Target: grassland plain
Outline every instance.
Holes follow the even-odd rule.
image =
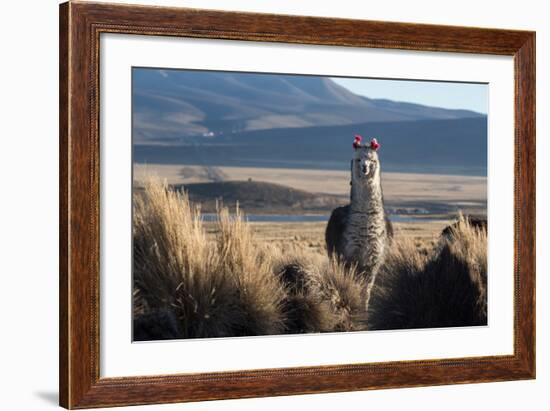
[[[391,212],[404,213],[420,210],[424,212],[402,221],[394,221],[396,236],[410,238],[421,251],[426,252],[435,244],[442,230],[452,222],[456,215],[456,211],[460,210],[467,214],[486,215],[487,193],[487,181],[486,177],[403,173],[383,173],[382,181],[386,205]],[[334,203],[327,201],[325,209],[321,208],[310,212],[329,215],[331,205],[347,203],[349,198],[349,172],[338,170],[322,170],[279,168],[223,167],[151,164],[134,164],[134,184],[140,188],[148,176],[156,176],[170,185],[196,185],[202,183],[216,183],[238,181],[255,181],[276,184],[334,199]],[[250,221],[250,225],[258,240],[274,244],[284,250],[299,248],[305,248],[320,254],[325,254],[324,232],[327,221],[277,222],[260,222]],[[244,207],[240,206],[247,213],[260,213],[281,212],[281,208],[267,207],[260,210]],[[215,235],[215,223],[204,223],[209,235]],[[282,213],[290,213],[301,212],[287,207]],[[213,211],[206,207],[206,202],[203,206],[203,211]]]
[[[326,222],[248,222],[255,235],[257,240],[274,245],[284,252],[292,252],[297,249],[303,249],[321,255],[326,255],[325,234]],[[427,253],[436,243],[443,229],[451,224],[453,220],[442,219],[436,220],[400,223],[393,223],[396,237],[411,239],[421,253]],[[217,224],[213,222],[205,222],[204,226],[209,236],[215,236],[217,231]]]
[[[157,176],[170,184],[181,184],[200,183],[218,181],[245,181],[250,179],[266,182],[279,184],[309,192],[348,196],[349,192],[349,171],[337,170],[321,170],[282,168],[226,167],[211,167],[153,164],[134,164],[134,179],[138,184],[148,176]],[[430,201],[453,202],[457,204],[474,204],[485,203],[487,198],[487,177],[428,174],[383,172],[382,178],[385,200],[390,202],[405,201]]]

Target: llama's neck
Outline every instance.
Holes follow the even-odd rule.
[[[371,181],[367,181],[363,179],[352,180],[350,210],[347,227],[344,234],[346,241],[344,256],[346,260],[357,264],[359,269],[365,273],[370,289],[379,268],[382,264],[386,245],[386,230],[382,191],[379,176]]]
[[[350,206],[352,212],[357,213],[365,213],[370,214],[377,213],[381,213],[383,219],[384,212],[383,203],[383,195],[379,176],[376,176],[374,179],[366,181],[361,179],[352,179]]]

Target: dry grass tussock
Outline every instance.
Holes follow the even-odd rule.
[[[411,240],[401,240],[395,242],[384,266],[376,281],[369,304],[369,329],[400,329],[487,325],[487,236],[486,231],[470,224],[468,220],[461,216],[458,221],[450,230],[449,234],[441,237],[435,249],[426,256],[419,254]]]
[[[239,216],[231,218],[225,209],[219,212],[219,223],[220,233],[214,242],[208,241],[202,225],[200,210],[191,204],[185,194],[168,190],[164,184],[152,180],[147,183],[143,194],[134,199],[134,282],[141,299],[145,300],[151,311],[171,310],[179,325],[180,338],[274,334],[284,331],[282,312],[283,288],[271,272],[269,254],[264,253],[255,243],[246,225]]]
[[[486,234],[471,227],[462,219],[448,236],[442,238],[437,248],[430,254],[420,253],[412,241],[394,240],[386,263],[373,289],[367,313],[366,301],[369,291],[363,276],[353,268],[298,247],[282,252],[279,248],[256,241],[254,234],[240,212],[231,215],[226,208],[218,208],[215,237],[206,235],[199,208],[190,203],[186,193],[171,190],[157,180],[150,180],[141,193],[134,198],[134,339],[141,340],[242,336],[275,334],[347,331],[434,326],[474,325],[486,322]]]
[[[284,309],[286,320],[286,331],[290,333],[319,332],[351,331],[366,330],[366,300],[367,284],[363,277],[357,273],[353,267],[349,268],[336,260],[324,258],[314,253],[308,253],[302,250],[281,258],[274,267],[273,271],[284,285],[286,294]]]

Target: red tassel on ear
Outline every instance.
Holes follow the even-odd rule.
[[[378,143],[376,138],[372,138],[370,144],[370,148],[375,151],[379,150],[378,149],[381,145]]]
[[[357,134],[356,134],[354,138],[353,147],[355,149],[359,148],[362,140],[362,136]]]

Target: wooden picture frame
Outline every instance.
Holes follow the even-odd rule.
[[[60,363],[60,405],[67,408],[83,408],[330,392],[527,379],[535,378],[535,32],[322,18],[211,11],[191,9],[70,2],[60,5]],[[99,195],[99,53],[101,33],[111,33],[275,42],[445,52],[476,53],[513,56],[515,76],[515,158],[514,355],[452,359],[423,360],[347,365],[169,375],[148,377],[100,378],[99,361],[100,344],[99,333]]]

